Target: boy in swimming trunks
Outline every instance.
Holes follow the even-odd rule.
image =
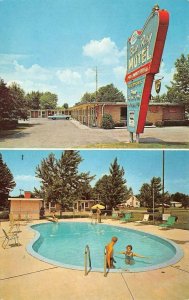
[[[112,236],[111,242],[107,245],[106,246],[106,256],[107,268],[115,268],[114,263],[116,263],[116,261],[115,261],[113,256],[114,250],[114,246],[118,239],[118,238],[114,236],[113,238]]]
[[[122,251],[118,253],[120,254],[124,254],[125,256],[125,263],[128,264],[134,264],[134,257],[133,259],[134,255],[136,257],[144,258],[148,258],[146,257],[133,252],[132,249],[132,245],[127,245],[126,247],[126,251]]]

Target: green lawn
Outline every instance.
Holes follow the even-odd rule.
[[[177,208],[169,208],[164,210],[164,213],[170,214],[174,216],[178,217],[178,219],[175,224],[174,227],[175,228],[187,230],[189,230],[189,209]],[[132,210],[133,214],[133,216],[132,221],[141,220],[143,219],[144,211],[148,211],[147,210],[146,208],[139,208]],[[159,213],[155,213],[156,218],[157,217],[160,216],[162,212],[162,208],[159,208]],[[158,225],[163,222],[162,221],[156,220],[154,225]],[[152,222],[149,222],[149,224],[152,224]],[[142,211],[143,209],[143,213]]]
[[[166,142],[158,143],[145,143],[143,142],[139,143],[135,143],[119,142],[121,143],[117,143],[99,144],[101,143],[93,144],[81,147],[79,148],[100,148],[104,149],[108,148],[121,149],[139,149],[150,148],[152,149],[157,148],[161,149],[165,148],[172,149],[188,149],[189,147],[189,143],[173,143],[169,142],[165,143]]]

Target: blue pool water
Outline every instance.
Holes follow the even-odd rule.
[[[84,256],[85,246],[89,245],[91,256],[92,270],[102,271],[104,262],[104,246],[110,241],[112,236],[118,236],[118,241],[114,247],[114,254],[116,262],[116,269],[112,271],[119,271],[128,270],[132,272],[146,271],[163,267],[177,262],[183,255],[182,250],[174,243],[156,236],[139,231],[121,227],[102,224],[96,224],[73,222],[64,222],[60,223],[48,223],[30,226],[31,228],[37,232],[35,239],[28,245],[27,249],[29,253],[38,258],[47,262],[57,265],[75,269],[84,269]],[[124,255],[118,254],[115,252],[124,251],[127,244],[133,245],[133,251],[144,256],[150,256],[150,258],[141,258],[135,257],[135,261],[134,265],[126,265],[125,262]]]

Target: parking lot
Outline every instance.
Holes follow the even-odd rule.
[[[109,130],[94,128],[90,128],[74,120],[59,120],[37,119],[30,119],[23,124],[27,126],[26,128],[16,133],[4,137],[0,139],[0,147],[3,148],[78,148],[76,147],[84,148],[96,144],[127,143],[129,143],[129,133],[126,128],[113,129]],[[181,144],[188,143],[189,139],[189,131],[188,127],[176,127],[154,128],[145,128],[144,133],[140,135],[140,143],[170,143]]]

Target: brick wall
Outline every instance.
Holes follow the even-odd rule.
[[[31,199],[23,200],[22,197],[20,201],[18,200],[11,199],[11,206],[10,211],[13,215],[15,219],[18,218],[25,219],[28,217],[32,219],[39,219],[40,217],[40,209],[42,204],[40,200],[38,201],[32,201]]]

